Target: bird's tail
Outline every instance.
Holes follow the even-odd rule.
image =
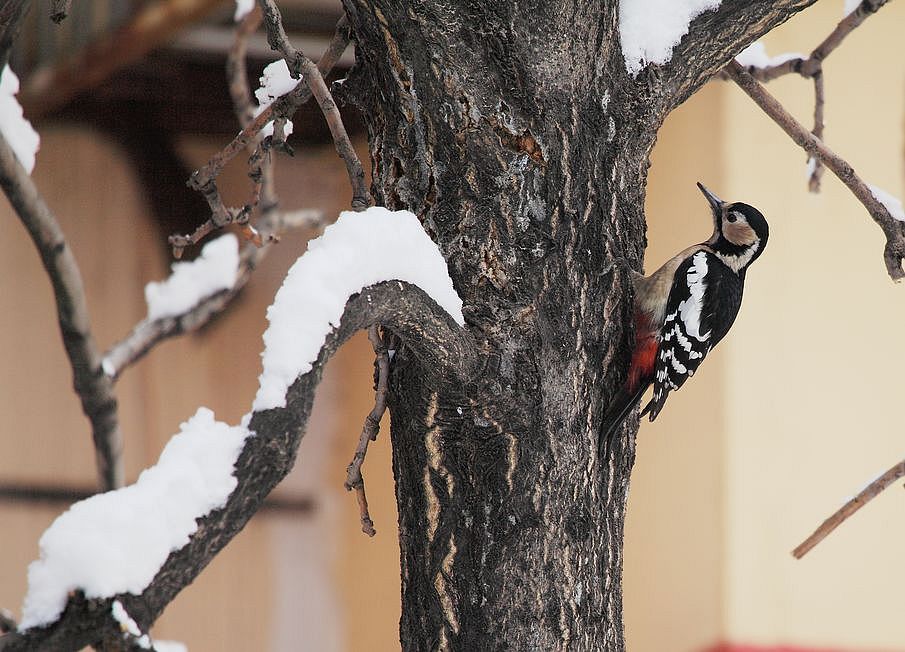
[[[600,430],[598,445],[598,455],[603,456],[605,444],[611,441],[613,435],[632,409],[637,405],[650,383],[639,383],[634,391],[624,386],[612,400]]]

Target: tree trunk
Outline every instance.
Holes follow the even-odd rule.
[[[639,267],[645,243],[642,207],[648,159],[656,128],[644,107],[634,107],[616,30],[615,2],[530,3],[506,2],[347,0],[346,7],[357,38],[358,66],[342,91],[362,108],[369,130],[375,196],[379,204],[415,212],[443,253],[484,360],[480,371],[466,386],[423,374],[415,358],[402,347],[393,359],[390,405],[401,546],[403,609],[400,631],[403,649],[512,650],[622,650],[621,580],[623,523],[629,476],[634,456],[634,426],[598,458],[597,437],[608,399],[622,378],[628,356],[629,266]]]

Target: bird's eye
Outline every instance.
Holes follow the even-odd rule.
[[[737,214],[734,212],[727,214],[726,218],[728,222],[732,223],[736,222],[737,218]]]

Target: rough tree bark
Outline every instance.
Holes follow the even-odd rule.
[[[172,553],[143,593],[89,599],[75,593],[57,623],[0,638],[3,651],[78,649],[87,643],[118,650],[123,638],[110,606],[118,598],[143,631],[257,511],[268,493],[291,468],[325,360],[356,330],[380,323],[395,339],[389,396],[402,556],[402,645],[405,650],[624,650],[621,605],[622,532],[637,422],[629,422],[598,458],[597,433],[610,396],[624,375],[630,336],[630,268],[640,269],[645,245],[643,204],[649,156],[662,120],[745,46],[815,0],[727,0],[695,19],[668,63],[628,76],[620,47],[617,0],[565,0],[544,2],[448,0],[343,0],[357,44],[358,65],[341,93],[361,108],[369,131],[375,199],[384,206],[415,211],[443,254],[465,307],[466,329],[460,328],[418,289],[395,282],[375,285],[350,298],[340,326],[329,336],[312,370],[300,376],[287,393],[286,407],[254,413],[235,474],[238,484],[224,506],[205,515],[188,545]]]
[[[701,17],[670,65],[649,68],[636,80],[626,73],[617,26],[617,3],[588,0],[539,3],[507,2],[345,0],[357,44],[358,67],[344,87],[345,96],[362,108],[368,126],[377,203],[415,211],[445,256],[482,358],[478,373],[465,385],[425,376],[403,346],[392,362],[390,405],[401,550],[403,606],[401,638],[404,650],[445,649],[622,649],[621,582],[623,521],[637,425],[632,423],[598,460],[596,442],[607,399],[624,374],[629,336],[629,266],[639,270],[646,242],[643,206],[649,155],[662,119],[747,42],[809,3],[725,3],[719,11]]]

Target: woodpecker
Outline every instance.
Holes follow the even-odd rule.
[[[670,392],[678,389],[692,376],[708,353],[726,334],[734,322],[740,307],[747,268],[763,253],[768,237],[768,224],[760,212],[749,204],[724,202],[702,185],[697,183],[712,209],[713,233],[708,240],[681,251],[648,277],[634,274],[634,346],[626,381],[612,402],[600,432],[600,449],[641,398],[648,387],[653,384],[653,396],[641,413],[653,421],[661,411]]]

